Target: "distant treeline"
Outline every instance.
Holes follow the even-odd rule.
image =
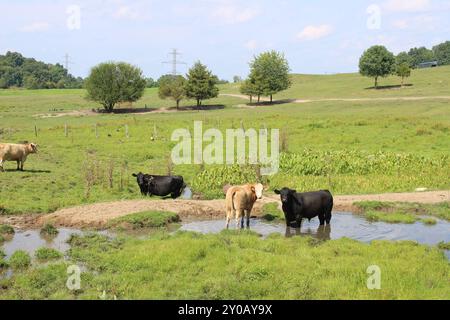
[[[420,64],[425,62],[436,61],[438,62],[438,65],[450,65],[450,41],[446,41],[433,47],[431,50],[425,47],[413,48],[407,52],[403,52],[399,55],[408,55],[410,60],[410,67],[415,68]]]
[[[6,55],[0,55],[0,88],[10,88],[15,87],[19,88],[36,89],[70,88],[83,88],[83,79],[79,77],[76,78],[70,74],[68,72],[61,64],[49,64],[30,58],[23,57],[20,53],[7,51]]]

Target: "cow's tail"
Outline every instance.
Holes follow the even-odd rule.
[[[237,191],[234,191],[232,194],[231,200],[232,204],[232,207],[233,211],[236,211],[235,202],[235,198]]]

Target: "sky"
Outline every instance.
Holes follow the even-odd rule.
[[[156,78],[171,71],[171,66],[161,62],[170,60],[169,52],[175,47],[183,54],[178,58],[187,64],[178,66],[179,73],[186,73],[189,67],[198,60],[205,64],[220,78],[230,80],[236,75],[244,77],[248,74],[248,64],[256,54],[269,50],[282,51],[288,60],[293,73],[314,74],[357,72],[359,58],[365,49],[376,44],[384,45],[391,51],[396,53],[420,46],[431,47],[441,42],[450,40],[450,0],[344,0],[340,1],[324,0],[309,1],[305,0],[94,0],[85,1],[77,0],[0,0],[0,55],[12,50],[48,63],[63,63],[65,54],[71,57],[70,71],[73,75],[86,77],[93,66],[103,61],[124,61],[139,66],[146,76]]]

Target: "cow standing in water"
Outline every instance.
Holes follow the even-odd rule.
[[[244,229],[244,216],[247,220],[247,228],[250,228],[250,222],[251,212],[256,201],[257,200],[262,198],[264,188],[262,184],[249,184],[249,185],[230,187],[227,191],[226,200],[226,204],[227,220],[226,227],[228,230],[230,221],[234,217],[236,220],[236,229],[239,229],[239,223],[241,220],[241,228]]]
[[[149,175],[141,173],[136,174],[132,175],[137,178],[137,182],[140,188],[142,195],[156,196],[165,197],[170,195],[174,199],[180,197],[186,187],[183,177],[179,176],[163,176]]]
[[[312,220],[311,219],[318,216],[322,227],[326,222],[329,226],[330,224],[332,216],[333,202],[333,196],[328,190],[324,190],[315,192],[297,193],[296,190],[292,190],[284,187],[282,190],[275,190],[275,193],[280,195],[287,226],[290,226],[291,222],[296,221],[297,225],[297,228],[301,228],[302,219]]]

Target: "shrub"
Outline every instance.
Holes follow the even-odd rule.
[[[179,215],[169,212],[150,211],[144,212],[136,213],[115,219],[109,222],[109,227],[117,227],[125,229],[131,229],[133,230],[145,228],[157,228],[164,227],[171,223],[175,223],[180,221]]]
[[[8,225],[3,224],[1,225],[0,226],[0,235],[11,235],[15,233],[14,229],[13,227]]]
[[[51,224],[45,224],[42,228],[40,232],[42,236],[43,235],[50,236],[54,236],[58,235],[59,232],[58,229]]]
[[[31,264],[31,260],[30,255],[26,252],[22,250],[18,250],[14,252],[10,258],[9,262],[10,266],[14,269],[24,269],[28,268]]]
[[[55,260],[60,258],[64,255],[63,254],[56,250],[51,248],[41,247],[43,248],[39,248],[35,253],[35,257],[39,260],[42,261]]]

